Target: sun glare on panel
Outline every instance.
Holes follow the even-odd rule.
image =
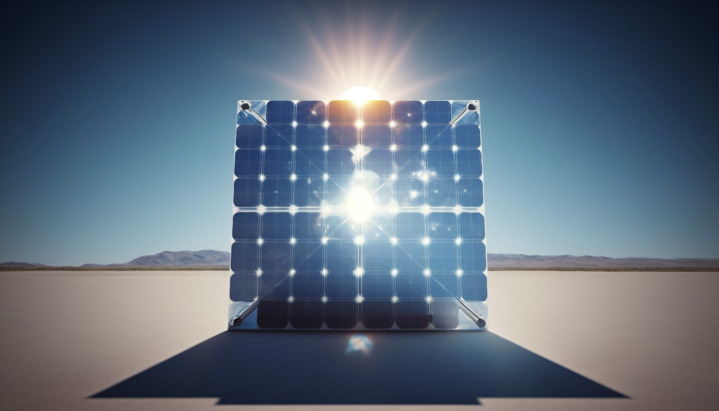
[[[357,105],[363,105],[367,101],[372,100],[376,100],[381,98],[379,94],[373,90],[367,87],[352,87],[342,93],[339,97],[339,99],[347,100],[351,100]]]
[[[371,217],[374,207],[374,202],[370,193],[362,187],[356,187],[349,194],[346,205],[349,218],[355,222],[360,223],[367,221]]]

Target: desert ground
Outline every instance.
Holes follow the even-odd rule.
[[[228,273],[217,271],[40,271],[36,272],[0,272],[0,410],[65,409],[88,410],[189,409],[283,409],[294,406],[309,409],[320,403],[324,409],[393,409],[402,403],[402,409],[530,409],[715,409],[719,404],[719,297],[719,272],[585,272],[507,271],[490,272],[489,331],[436,333],[368,333],[377,353],[334,361],[352,333],[225,332],[228,302]],[[407,364],[403,356],[427,354],[427,342],[438,341],[436,357]],[[392,374],[393,384],[376,384],[363,378],[364,373],[383,379],[378,373]],[[375,392],[394,389],[405,396],[388,396],[390,404],[384,404]],[[333,381],[344,381],[337,371],[347,370],[347,386],[333,386]],[[242,391],[259,383],[268,385],[262,392]],[[382,368],[393,356],[399,359],[392,369]],[[309,352],[316,356],[293,359],[292,354]],[[458,344],[458,354],[451,351],[453,340]],[[282,377],[283,369],[295,374]],[[326,385],[312,385],[313,378]],[[323,351],[312,347],[330,347]]]

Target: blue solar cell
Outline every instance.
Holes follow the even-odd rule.
[[[441,177],[452,177],[456,174],[455,165],[454,152],[449,148],[439,148],[435,149],[430,149],[427,153],[427,157],[428,169],[433,173]]]
[[[359,281],[356,277],[348,275],[346,271],[337,271],[331,270],[327,276],[325,282],[325,295],[329,298],[351,299],[353,302],[358,294]]]
[[[389,299],[394,295],[393,278],[390,273],[390,270],[382,271],[373,271],[368,269],[362,277],[361,285],[362,287],[362,295],[366,298],[382,298]]]
[[[483,205],[483,186],[482,181],[476,178],[470,179],[461,179],[458,183],[457,187],[459,204],[465,207],[477,207]]]
[[[310,248],[314,247],[315,248],[319,247],[323,232],[322,224],[319,213],[307,213],[301,212],[294,215],[294,235],[297,240],[300,241],[314,240],[314,243],[310,243]]]
[[[432,241],[438,240],[455,241],[458,235],[457,226],[457,216],[453,213],[431,213],[428,217],[428,233]]]
[[[269,329],[279,329],[284,328],[287,326],[289,319],[289,303],[285,300],[275,300],[267,299],[269,300],[264,300],[258,305],[257,312],[257,323],[260,328]]]
[[[476,125],[459,125],[455,127],[455,143],[461,148],[468,148],[475,149],[480,146],[481,142],[480,135],[480,128]]]
[[[356,302],[352,301],[335,301],[329,300],[326,305],[326,323],[328,328],[333,329],[349,329],[355,327],[357,324],[357,317],[358,307]]]
[[[421,124],[423,120],[422,103],[419,101],[396,101],[393,105],[393,120],[398,123]]]
[[[292,171],[292,156],[291,152],[286,150],[269,149],[264,152],[263,167],[263,171],[264,175],[269,176],[289,178]]]
[[[362,312],[362,324],[369,329],[388,329],[392,327],[394,323],[394,304],[389,300],[381,300],[379,301],[364,301],[361,308]]]
[[[455,273],[449,274],[434,274],[434,269],[430,282],[430,294],[434,298],[455,298],[459,297],[458,286],[458,277]]]
[[[241,273],[239,274],[233,274],[230,278],[230,299],[233,301],[253,301],[257,295],[258,278],[255,273]]]
[[[234,240],[256,240],[259,235],[259,216],[255,213],[235,213],[233,216],[233,230],[232,235]]]
[[[399,240],[411,240],[408,242],[418,242],[425,237],[425,232],[424,215],[417,213],[401,213],[396,216],[397,236]]]
[[[324,267],[323,250],[322,245],[318,242],[298,242],[294,245],[293,262],[292,266],[299,272],[312,273],[316,273],[319,275],[322,267]]]
[[[401,300],[396,303],[395,312],[396,310],[396,323],[399,328],[406,329],[424,329],[428,327],[429,323],[429,308],[427,303],[422,300]]]
[[[447,123],[439,125],[429,125],[425,127],[426,144],[431,148],[441,148],[450,149],[454,143],[453,142],[452,129]]]
[[[296,300],[291,305],[291,312],[290,323],[294,328],[303,329],[315,329],[321,327],[323,322],[324,309],[324,305],[321,300]]]
[[[250,125],[238,126],[236,130],[236,146],[240,148],[257,148],[262,145],[263,133],[263,127],[258,124],[256,125]]]
[[[382,147],[389,148],[392,143],[391,138],[391,127],[384,125],[383,126],[377,125],[365,125],[361,131],[361,139],[363,145],[374,148]]]
[[[451,120],[451,107],[449,101],[426,101],[424,105],[425,115],[425,121],[430,124],[437,123],[448,124]]]
[[[322,177],[326,170],[325,167],[325,152],[321,149],[304,149],[304,148],[295,152],[295,172],[297,176],[306,177],[312,177],[319,178],[321,183]]]
[[[369,153],[364,156],[362,160],[362,164],[365,170],[370,170],[383,180],[382,182],[391,176],[394,171],[393,158],[393,153],[387,149],[372,149]]]
[[[330,101],[328,109],[329,113],[329,120],[330,124],[338,124],[342,123],[349,124],[354,124],[358,119],[358,111],[357,106],[353,101],[345,100],[333,100],[335,101]]]
[[[363,247],[363,266],[366,271],[375,271],[389,274],[393,266],[392,256],[393,257],[391,244],[385,239],[381,239],[385,241],[379,241],[371,240],[366,242]]]
[[[421,126],[410,123],[411,124],[397,124],[393,129],[393,141],[399,148],[410,147],[421,147],[424,143],[424,130]]]
[[[299,101],[296,106],[297,114],[297,122],[300,124],[322,124],[325,120],[325,103],[321,101]]]
[[[483,215],[479,213],[462,213],[459,217],[459,227],[461,237],[476,240],[483,240],[485,236],[485,220]]]
[[[291,205],[291,183],[289,177],[269,177],[265,179],[262,188],[262,203],[266,206],[282,206],[287,207]]]
[[[327,263],[326,268],[333,273],[345,273],[348,278],[352,278],[354,280],[353,276],[347,275],[353,272],[359,263],[357,260],[357,248],[354,243],[337,241],[333,239],[326,244]],[[356,296],[355,293],[352,297]]]
[[[486,248],[483,242],[475,240],[473,241],[463,241],[460,246],[461,262],[460,261],[461,267],[466,273],[480,273],[485,271],[487,267],[486,260]]]
[[[292,260],[291,249],[291,245],[287,239],[285,241],[276,243],[274,242],[264,242],[261,248],[261,267],[263,272],[272,273],[281,273],[284,275],[289,272]]]
[[[260,150],[254,149],[253,150],[247,149],[240,149],[235,152],[235,163],[234,172],[237,177],[248,176],[258,177],[262,172],[262,154]]]
[[[261,237],[266,241],[276,241],[289,244],[289,240],[292,236],[291,215],[288,213],[267,213],[261,216]]]
[[[330,147],[337,148],[342,148],[347,151],[359,143],[359,133],[357,127],[353,125],[333,125],[327,128],[327,143]]]
[[[320,206],[323,196],[323,183],[321,178],[303,177],[298,180],[295,184],[294,193],[294,204],[297,206]]]
[[[432,207],[450,207],[455,205],[457,201],[456,191],[457,193],[457,184],[455,182],[453,177],[437,177],[430,180],[427,185],[427,203]]]
[[[482,173],[481,152],[475,149],[470,149],[468,150],[461,150],[457,151],[457,169],[460,176],[468,176],[477,177],[481,175]]]
[[[401,299],[405,297],[423,299],[427,296],[427,288],[428,278],[420,271],[414,271],[404,272],[400,271],[396,277],[396,295]]]
[[[273,125],[265,128],[265,133],[264,144],[267,148],[285,150],[289,149],[292,144],[293,138],[293,127],[288,125]],[[254,145],[252,148],[259,147]]]
[[[330,177],[331,178],[336,181],[340,176],[351,176],[355,169],[355,162],[352,161],[352,153],[347,150],[336,150],[330,149],[327,153],[327,171]]]
[[[310,148],[321,149],[325,144],[325,137],[326,129],[320,125],[298,125],[295,130],[295,141],[298,148]]]
[[[278,101],[274,100],[267,103],[267,122],[271,124],[276,123],[283,124],[287,124],[291,123],[294,119],[294,103],[291,101]]]
[[[288,274],[276,274],[278,273],[269,274],[263,273],[260,277],[260,291],[259,296],[262,298],[280,298],[286,300],[290,295],[290,282]]]
[[[293,276],[292,283],[292,289],[293,297],[298,298],[321,298],[324,292],[323,289],[324,278],[318,270],[306,271],[298,270],[296,274]]]
[[[259,254],[259,247],[255,241],[250,242],[248,241],[237,241],[232,244],[231,251],[231,268],[234,273],[247,273],[249,272],[254,273],[260,267]]]
[[[487,298],[487,279],[485,274],[466,274],[461,277],[462,289],[462,298],[469,301],[485,301]]]
[[[418,241],[413,241],[409,242],[400,242],[398,246],[395,249],[395,265],[399,272],[408,272],[417,271],[421,272],[425,267],[425,247]]]
[[[432,241],[428,247],[428,252],[429,268],[433,274],[450,274],[454,275],[459,266],[457,246],[454,241],[438,240],[440,241]]]

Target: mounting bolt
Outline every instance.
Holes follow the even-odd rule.
[[[241,104],[241,109],[244,110],[249,110],[251,107],[249,103],[245,102]]]
[[[242,323],[242,319],[238,316],[238,317],[233,318],[231,322],[231,326],[238,326]]]
[[[477,106],[473,103],[469,103],[467,107],[467,109],[471,111],[475,111],[477,108]]]

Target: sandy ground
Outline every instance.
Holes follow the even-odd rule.
[[[715,409],[719,406],[719,329],[716,325],[719,306],[719,273],[587,272],[491,272],[490,277],[489,325],[491,332],[529,351],[625,396],[625,398],[480,398],[481,405],[450,406],[446,408],[503,409]],[[228,274],[221,272],[0,272],[0,410],[65,409],[233,409],[237,407],[267,410],[288,406],[261,405],[257,406],[217,405],[218,398],[88,398],[224,332],[227,310]],[[394,409],[398,406],[355,406],[335,405],[326,409],[368,408]],[[405,408],[437,409],[436,405],[400,407]]]

